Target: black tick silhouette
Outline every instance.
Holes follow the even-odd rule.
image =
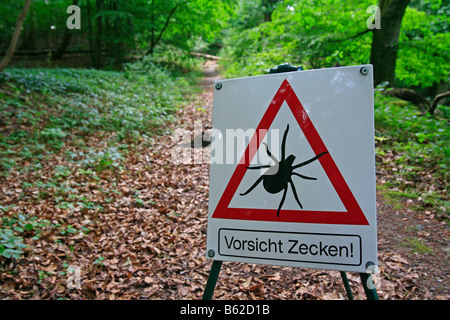
[[[295,198],[301,209],[304,209],[298,197],[295,186],[292,180],[292,176],[295,175],[301,178],[309,180],[317,180],[317,178],[307,176],[294,172],[295,169],[302,167],[318,159],[328,152],[328,151],[323,152],[308,160],[298,164],[293,165],[296,157],[293,155],[289,155],[286,159],[285,154],[285,148],[287,136],[289,129],[289,124],[288,124],[284,133],[281,147],[282,157],[279,162],[271,153],[266,143],[265,144],[267,153],[274,161],[276,165],[264,165],[260,166],[246,167],[248,169],[254,169],[269,168],[265,174],[261,175],[253,185],[245,192],[239,195],[244,196],[250,193],[262,180],[265,191],[274,194],[284,191],[282,198],[277,211],[277,217],[279,217],[280,211],[284,203],[289,185],[291,186]]]

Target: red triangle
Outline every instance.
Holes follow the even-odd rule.
[[[329,211],[287,210],[282,209],[278,218],[276,209],[264,209],[232,208],[228,207],[246,172],[264,137],[285,100],[311,146],[313,151],[317,155],[327,150],[327,149],[305,110],[288,81],[284,80],[261,120],[242,158],[238,164],[211,218],[244,220],[267,221],[307,223],[330,224],[370,225],[329,152],[318,159],[344,206],[346,210],[341,212]],[[248,147],[257,146],[252,148]]]

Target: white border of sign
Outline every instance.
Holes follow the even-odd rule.
[[[377,265],[375,160],[373,104],[373,73],[371,65],[365,65],[294,72],[226,80],[221,81],[221,87],[217,86],[214,92],[212,160],[211,166],[207,239],[207,258],[216,260],[359,272],[368,272],[367,265]],[[226,152],[218,159],[219,147],[226,151],[228,131],[256,129],[280,87],[287,79],[330,154],[365,216],[369,225],[358,225],[331,223],[305,223],[213,218],[213,214],[236,168],[245,148],[236,144],[232,150],[235,161],[226,161]],[[273,122],[270,130],[279,129],[281,138],[289,120],[289,112],[280,112],[280,118]],[[309,196],[306,202],[320,204],[327,196]],[[299,139],[298,143],[304,143],[305,137],[288,136],[289,141]],[[265,197],[261,187],[259,201],[264,201]],[[259,205],[255,202],[246,206],[250,207]],[[285,101],[281,108],[287,109]],[[244,144],[248,146],[249,137]],[[278,203],[268,205],[276,207]]]

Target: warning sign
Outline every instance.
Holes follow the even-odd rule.
[[[360,72],[362,66],[356,66],[262,76],[222,81],[222,86],[217,86],[214,94],[212,154],[207,245],[210,259],[225,260],[365,272],[365,263],[376,264],[376,233],[373,98],[371,65],[366,67],[370,74]]]

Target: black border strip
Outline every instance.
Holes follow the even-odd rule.
[[[362,241],[360,235],[350,234],[343,234],[321,233],[294,232],[282,231],[260,230],[241,229],[225,228],[219,228],[218,233],[218,251],[219,255],[224,256],[243,258],[256,259],[266,260],[281,261],[298,262],[319,264],[334,265],[359,266],[362,264]],[[220,248],[220,232],[223,230],[239,231],[252,232],[280,233],[287,234],[300,234],[313,235],[336,236],[347,236],[358,237],[359,239],[360,255],[360,259],[358,264],[339,263],[325,262],[311,261],[306,260],[286,259],[275,258],[255,257],[251,257],[239,255],[222,254]]]

